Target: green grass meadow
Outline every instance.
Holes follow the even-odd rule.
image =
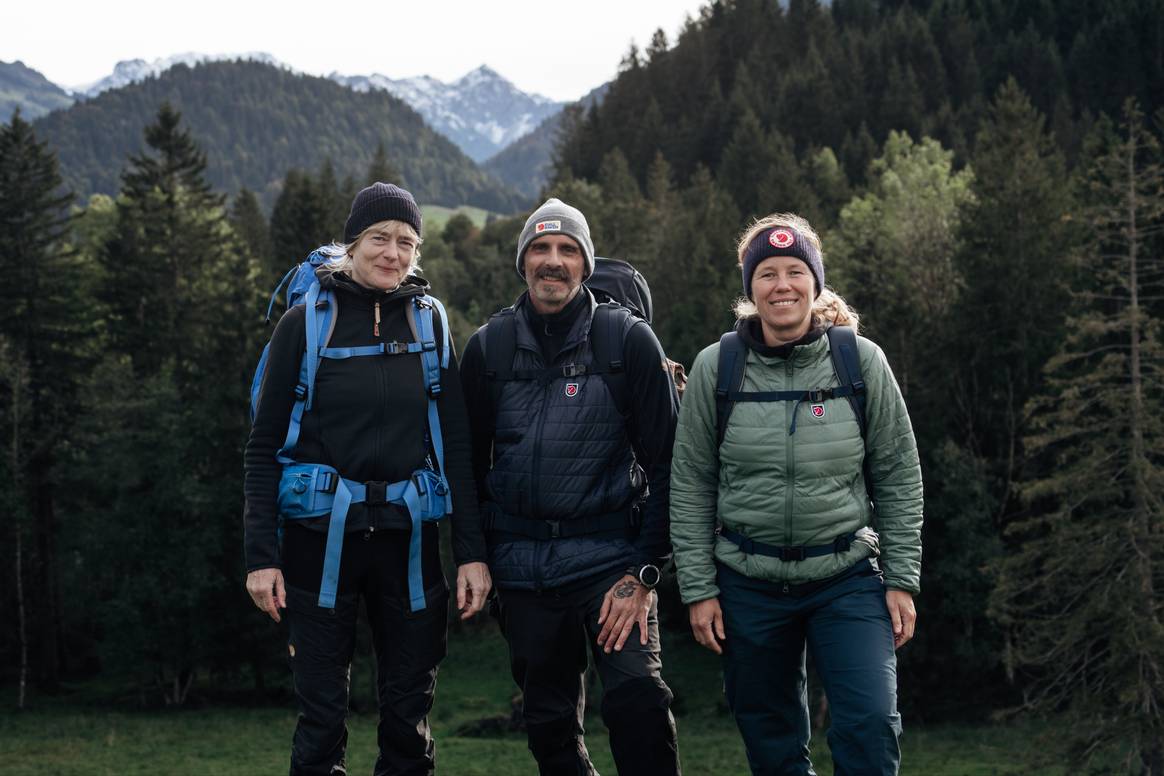
[[[456,208],[451,208],[438,205],[422,204],[421,209],[426,231],[434,229],[438,231],[442,230],[447,222],[456,214],[467,215],[476,227],[484,227],[490,212],[480,208],[467,205],[462,205]]]
[[[198,704],[198,709],[135,711],[120,706],[111,711],[90,688],[80,688],[67,700],[35,698],[28,712],[12,712],[15,688],[5,687],[5,704],[0,715],[0,772],[8,776],[126,774],[202,775],[207,774],[279,774],[287,772],[290,737],[296,720],[290,699],[283,707]],[[477,721],[507,716],[514,688],[509,677],[504,644],[494,629],[486,625],[451,639],[449,657],[442,665],[432,722],[437,742],[438,773],[459,776],[536,774],[522,734],[502,733],[484,737],[463,733]],[[1069,772],[1049,763],[1056,748],[1042,740],[1049,729],[1035,725],[914,727],[908,721],[903,740],[903,774],[967,776],[1063,774]],[[743,747],[721,698],[718,659],[675,634],[667,634],[664,650],[666,678],[676,693],[676,713],[683,770],[685,776],[747,776]],[[370,774],[375,756],[375,715],[364,703],[365,710],[350,717],[349,774]],[[603,724],[596,714],[587,720],[587,745],[601,774],[615,774]],[[822,732],[813,739],[813,759],[820,776],[833,774]],[[353,678],[356,694],[370,687],[370,676],[358,666]]]

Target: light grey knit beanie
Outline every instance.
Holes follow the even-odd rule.
[[[525,281],[524,264],[524,255],[528,247],[536,238],[549,234],[563,234],[575,240],[583,252],[585,263],[584,280],[594,272],[594,248],[586,218],[579,210],[555,198],[550,198],[531,214],[525,223],[519,238],[516,260],[516,272]]]

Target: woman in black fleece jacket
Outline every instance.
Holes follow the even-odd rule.
[[[300,712],[292,749],[291,774],[329,774],[344,766],[349,673],[359,597],[364,597],[376,652],[380,712],[378,773],[433,773],[434,747],[426,720],[434,694],[437,664],[445,656],[448,589],[441,572],[437,525],[423,521],[420,562],[424,605],[410,606],[408,571],[412,524],[407,508],[389,503],[352,503],[347,513],[334,608],[319,606],[330,515],[283,521],[280,542],[279,485],[284,466],[275,459],[287,436],[306,340],[306,308],[299,304],[282,317],[273,335],[256,417],[246,451],[245,553],[248,572],[247,587],[256,605],[277,621],[285,608],[289,627],[289,654]],[[405,481],[436,460],[427,435],[428,398],[418,353],[321,360],[310,409],[303,413],[299,438],[290,454],[295,462],[332,466],[344,479],[358,483]],[[333,293],[339,314],[328,347],[341,348],[414,341],[407,310],[428,290],[427,282],[413,275],[422,220],[410,193],[389,184],[377,183],[356,196],[345,230],[346,247],[316,273],[322,290]],[[466,619],[481,609],[491,585],[470,462],[468,425],[455,358],[451,353],[447,369],[441,369],[437,405],[444,444],[444,475],[451,489],[453,550],[458,569],[457,605]],[[433,314],[436,343],[443,341],[441,316]]]

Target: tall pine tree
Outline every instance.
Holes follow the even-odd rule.
[[[77,438],[83,453],[73,474],[88,496],[79,508],[91,549],[103,559],[91,576],[102,592],[99,616],[109,635],[104,644],[110,661],[139,671],[169,705],[185,702],[198,669],[213,661],[223,665],[236,650],[231,646],[248,612],[238,591],[243,575],[239,560],[238,494],[241,490],[241,452],[247,429],[245,398],[249,364],[257,347],[258,270],[230,228],[221,197],[211,192],[205,181],[205,158],[172,108],[164,105],[145,134],[148,150],[132,158],[124,175],[116,228],[104,251],[108,271],[102,294],[115,315],[110,322],[111,348],[95,376]]]
[[[1164,619],[1158,594],[1164,583],[1164,340],[1160,318],[1149,316],[1147,305],[1164,291],[1164,264],[1160,249],[1164,225],[1164,176],[1158,139],[1146,128],[1137,107],[1129,99],[1118,137],[1111,137],[1087,172],[1087,222],[1092,240],[1081,260],[1083,286],[1060,353],[1048,363],[1046,388],[1031,403],[1028,449],[1035,459],[1023,489],[1031,514],[1009,526],[1016,550],[999,565],[999,581],[994,598],[995,613],[1012,634],[1007,655],[1012,669],[1030,674],[1027,706],[1051,710],[1066,708],[1075,723],[1070,729],[1081,755],[1114,746],[1130,773],[1164,774]]]
[[[93,268],[81,262],[69,244],[69,207],[73,196],[63,189],[55,156],[16,112],[8,125],[0,126],[0,246],[0,270],[11,292],[0,310],[0,338],[6,343],[7,357],[0,392],[0,425],[4,432],[11,507],[15,516],[10,529],[18,533],[10,547],[23,546],[21,587],[30,595],[19,603],[30,616],[36,680],[51,688],[58,682],[63,651],[57,560],[60,453],[77,411],[74,403],[80,378],[91,359],[95,317],[91,304]]]

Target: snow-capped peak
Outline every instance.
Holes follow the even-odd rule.
[[[266,52],[251,52],[228,54],[205,54],[193,52],[185,52],[147,62],[142,59],[120,60],[115,66],[112,74],[91,83],[67,88],[73,95],[84,97],[93,97],[104,91],[125,86],[162,73],[179,64],[190,66],[206,62],[240,59],[260,62],[286,68],[284,64]]]
[[[407,103],[424,117],[431,126],[454,141],[464,152],[479,163],[533,129],[545,118],[561,109],[565,105],[540,95],[524,93],[488,65],[482,65],[449,84],[427,75],[396,80],[378,73],[368,76],[344,76],[334,73],[329,78],[358,91],[373,89],[385,90]]]

